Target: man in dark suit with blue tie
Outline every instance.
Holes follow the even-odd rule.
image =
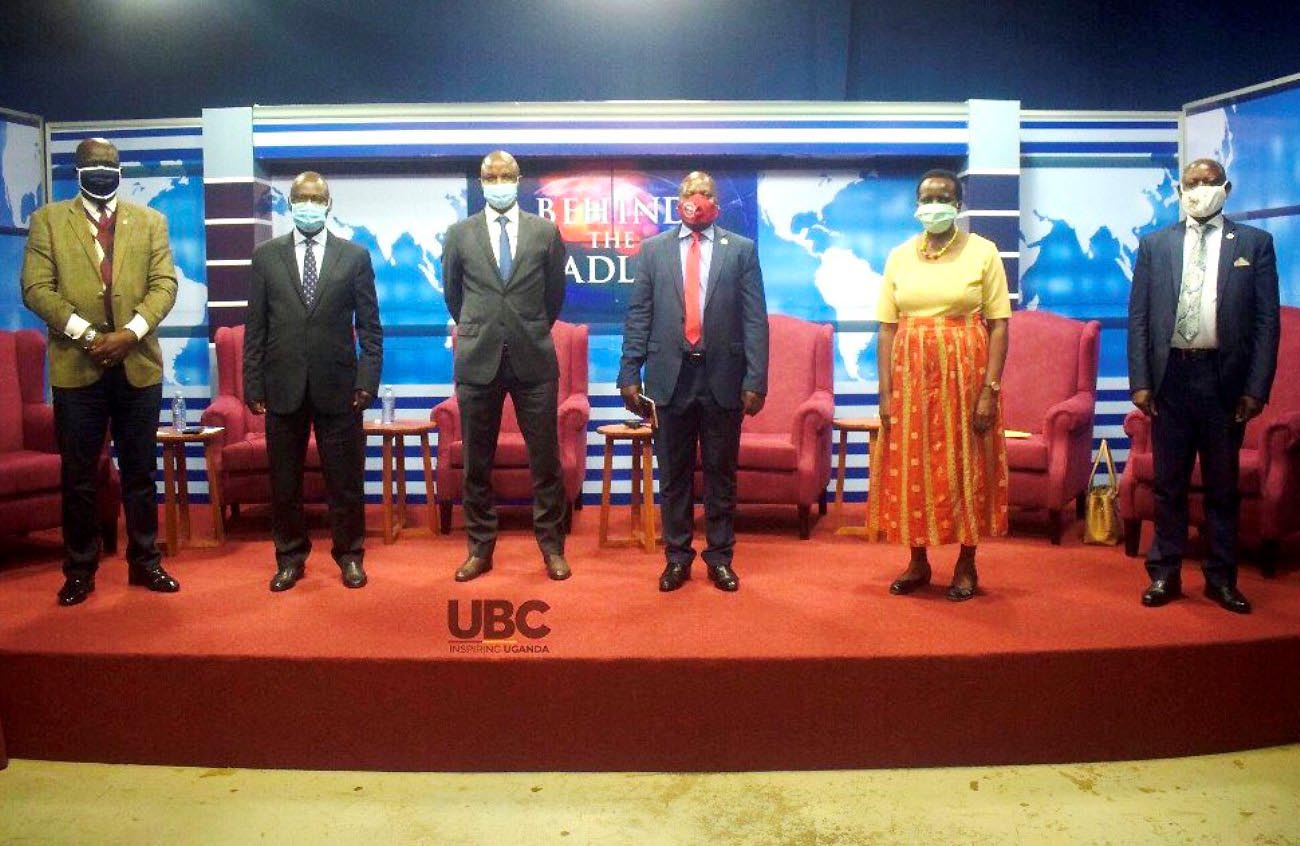
[[[1189,525],[1188,494],[1194,463],[1199,455],[1210,549],[1204,565],[1205,595],[1233,613],[1249,613],[1251,605],[1236,587],[1239,455],[1245,427],[1267,402],[1275,373],[1279,338],[1279,291],[1274,245],[1268,232],[1229,220],[1220,212],[1232,186],[1221,163],[1202,158],[1187,165],[1182,175],[1179,195],[1187,220],[1144,237],[1139,246],[1130,298],[1128,352],[1132,401],[1151,420],[1154,460],[1155,538],[1146,560],[1151,583],[1141,598],[1146,607],[1160,607],[1181,595],[1181,566]]]
[[[444,298],[458,331],[453,365],[456,396],[460,408],[464,450],[464,506],[468,538],[468,556],[455,573],[456,581],[470,581],[491,570],[498,529],[491,482],[504,399],[510,395],[527,449],[534,496],[534,530],[549,578],[562,581],[572,574],[564,553],[569,504],[564,491],[558,439],[557,416],[559,366],[550,331],[564,305],[566,249],[555,223],[520,210],[517,199],[520,168],[515,158],[505,151],[492,151],[480,162],[480,177],[487,208],[452,226],[446,234],[442,263]]]
[[[722,591],[737,591],[740,582],[732,566],[737,463],[742,416],[760,412],[767,392],[768,325],[761,271],[753,241],[714,225],[718,210],[715,182],[706,172],[692,172],[681,182],[679,194],[682,225],[649,238],[642,247],[626,319],[618,385],[625,405],[633,414],[648,412],[642,399],[641,370],[645,369],[644,395],[656,404],[659,426],[654,440],[660,473],[661,510],[667,562],[659,582],[660,591],[675,591],[689,578],[693,558],[693,479],[697,446],[703,463],[707,546],[702,554],[713,582]]]

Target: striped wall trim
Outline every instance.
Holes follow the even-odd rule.
[[[270,226],[271,222],[269,218],[246,217],[244,218],[209,218],[204,221],[205,226],[224,226],[247,225],[261,225]]]
[[[210,267],[220,267],[251,266],[251,257],[244,259],[210,259],[206,260],[206,265]]]
[[[220,309],[225,308],[246,308],[248,304],[248,300],[228,300],[224,301],[208,301],[208,307]]]

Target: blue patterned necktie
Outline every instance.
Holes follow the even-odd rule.
[[[513,265],[508,227],[508,218],[503,215],[498,217],[497,221],[500,225],[498,267],[500,276],[503,281],[509,281]]]
[[[318,280],[318,272],[317,263],[313,248],[314,238],[306,238],[305,243],[305,252],[303,266],[303,280],[302,278],[304,300],[308,308],[312,306],[315,297]]]
[[[1207,267],[1207,241],[1214,227],[1210,225],[1202,225],[1200,229],[1199,237],[1192,250],[1191,258],[1184,270],[1179,300],[1176,327],[1178,333],[1186,342],[1191,343],[1200,332],[1202,295]]]

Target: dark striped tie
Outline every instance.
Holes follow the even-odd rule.
[[[87,209],[86,215],[96,230],[95,237],[103,254],[100,264],[101,279],[104,287],[103,300],[106,324],[111,330],[114,326],[111,291],[113,279],[112,274],[115,221],[115,214],[109,212],[106,206],[99,205],[99,218],[95,219]]]
[[[313,248],[314,244],[314,238],[306,238],[305,243],[305,252],[303,268],[303,280],[302,278],[304,300],[308,308],[312,306],[315,297],[318,280],[318,272],[317,263]]]

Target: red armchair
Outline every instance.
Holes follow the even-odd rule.
[[[590,415],[588,392],[588,330],[586,326],[556,321],[551,330],[559,367],[558,392],[558,432],[564,489],[575,509],[581,509],[581,490],[586,468],[587,426]],[[433,409],[430,415],[438,430],[437,492],[440,510],[440,530],[444,535],[451,531],[453,503],[461,501],[463,490],[464,450],[458,402],[454,394]],[[492,479],[494,493],[499,499],[522,500],[532,499],[532,487],[526,448],[516,417],[512,400],[507,396],[503,411]]]
[[[816,504],[823,515],[826,509],[826,490],[831,474],[831,424],[834,412],[832,326],[775,314],[769,316],[769,355],[768,392],[762,412],[743,420],[738,461],[737,503],[796,505],[799,517],[799,538],[808,539],[811,533],[811,507]],[[703,474],[697,469],[693,486],[697,498],[703,496]]]
[[[269,465],[265,434],[265,417],[252,414],[245,405],[243,391],[243,358],[244,326],[218,328],[215,339],[218,379],[218,392],[201,417],[202,425],[225,427],[224,439],[217,453],[215,472],[219,474],[223,502],[231,507],[232,517],[238,514],[240,503],[265,504],[271,501]],[[305,465],[303,492],[304,501],[320,502],[325,500],[325,487],[314,436],[309,439]]]
[[[1300,375],[1287,365],[1300,359],[1300,308],[1282,307],[1279,366],[1269,402],[1261,414],[1247,425],[1240,455],[1239,486],[1241,497],[1241,534],[1259,543],[1261,568],[1266,575],[1273,575],[1280,541],[1289,534],[1300,529]],[[1130,440],[1130,451],[1120,484],[1120,514],[1125,523],[1127,554],[1138,556],[1141,522],[1154,520],[1154,470],[1150,421],[1136,409],[1127,415],[1124,426]],[[1199,463],[1193,469],[1191,505],[1192,522],[1204,521]]]
[[[1096,320],[1082,323],[1046,311],[1015,311],[1010,321],[1010,344],[1002,381],[1001,400],[1004,426],[1009,429],[1031,433],[1028,439],[1007,439],[1009,505],[1026,509],[1047,509],[1051,524],[1050,535],[1053,545],[1061,542],[1068,505],[1074,500],[1080,510],[1091,470],[1099,348],[1100,325]]]
[[[62,526],[61,467],[52,406],[45,402],[45,337],[41,332],[29,329],[15,332],[0,332],[0,534],[10,535]],[[120,483],[106,447],[101,461],[98,503],[104,552],[116,553],[117,539],[117,517],[120,501]]]

